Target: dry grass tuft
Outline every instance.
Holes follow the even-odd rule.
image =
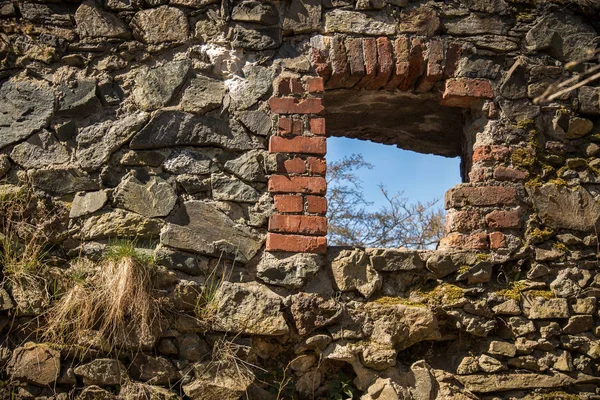
[[[133,337],[143,338],[152,337],[160,320],[160,312],[153,294],[152,263],[148,258],[138,255],[133,244],[123,243],[111,246],[106,256],[90,277],[76,281],[73,285],[53,306],[46,315],[47,324],[43,335],[47,341],[58,344],[71,345],[81,344],[80,338],[90,337],[90,333],[95,332],[102,342],[107,344],[109,351],[118,350],[125,343],[130,343]]]

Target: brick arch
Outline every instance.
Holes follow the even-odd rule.
[[[404,36],[395,37],[361,38],[336,35],[313,37],[309,55],[313,67],[310,74],[282,76],[277,79],[273,96],[269,101],[270,110],[277,116],[277,132],[270,138],[269,150],[277,159],[278,171],[269,178],[268,189],[274,198],[275,212],[269,219],[266,251],[277,251],[317,253],[323,254],[327,251],[326,189],[326,122],[327,106],[322,98],[326,90],[349,89],[422,93],[436,92],[440,106],[466,109],[481,106],[482,101],[495,97],[490,80],[457,77],[456,72],[461,57],[462,45],[455,41]],[[445,204],[447,208],[460,207],[461,202],[484,207],[510,205],[516,195],[513,188],[500,187],[488,189],[464,187],[447,192]],[[489,243],[497,243],[503,239],[493,232],[471,234],[457,233],[444,238],[446,245],[452,247],[489,248]],[[498,210],[487,219],[495,221],[503,211]],[[460,219],[468,219],[477,212],[469,210]]]

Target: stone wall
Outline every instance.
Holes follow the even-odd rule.
[[[3,287],[0,291],[2,398],[163,399],[338,399],[598,399],[600,364],[598,221],[600,213],[600,87],[593,81],[542,105],[532,101],[554,83],[598,67],[593,60],[569,70],[566,63],[584,58],[598,46],[599,5],[591,1],[464,0],[448,1],[371,0],[296,0],[274,1],[163,0],[0,2],[0,157]],[[428,153],[462,157],[463,182],[446,193],[447,233],[436,250],[327,248],[326,135],[357,137]],[[151,265],[152,299],[159,307],[151,332],[127,338],[123,343],[107,343],[97,325],[68,345],[47,339],[55,305],[82,282],[82,264],[98,275],[117,240],[129,240]],[[23,258],[33,246],[26,238],[42,239],[39,261],[28,265]],[[7,255],[18,261],[26,273],[17,274]],[[17,217],[26,219],[21,231],[12,232]]]

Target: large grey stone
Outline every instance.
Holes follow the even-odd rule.
[[[534,320],[541,319],[568,318],[570,317],[567,300],[563,298],[554,298],[548,299],[541,297],[533,297],[527,296],[529,301],[525,302],[524,312],[527,317]]]
[[[319,30],[321,23],[322,0],[291,0],[287,9],[286,8],[283,24],[283,29],[284,33],[296,34],[313,32]]]
[[[265,155],[263,151],[258,150],[256,151],[250,151],[235,159],[227,161],[224,166],[225,170],[234,174],[238,177],[246,181],[257,182],[265,182],[266,180],[264,168],[264,157]]]
[[[282,298],[265,286],[256,282],[238,283],[223,282],[216,293],[217,311],[213,323],[213,329],[227,332],[257,335],[283,335],[290,332],[282,310]]]
[[[246,133],[241,126],[230,125],[225,121],[209,116],[199,116],[189,113],[174,111],[159,111],[143,129],[134,136],[130,144],[131,149],[150,149],[175,146],[201,146],[214,145],[234,150],[248,150],[264,147],[260,140]]]
[[[519,390],[539,388],[554,388],[572,385],[576,381],[567,375],[559,373],[548,374],[506,373],[500,373],[498,374],[482,374],[455,376],[465,387],[469,391],[477,393],[486,393],[502,391]]]
[[[45,4],[23,3],[19,5],[19,10],[23,19],[41,25],[50,25],[59,26],[63,28],[73,28],[73,23],[71,14],[72,10],[70,7],[59,4]]]
[[[12,167],[12,164],[8,156],[4,154],[3,154],[1,155],[0,156],[0,179],[1,179],[9,172]]]
[[[356,290],[368,299],[375,291],[381,287],[382,279],[379,273],[372,266],[368,255],[363,251],[358,248],[353,250],[341,250],[335,257],[331,263],[331,267],[335,283],[339,290],[346,292]]]
[[[188,201],[169,219],[169,223],[161,234],[161,243],[176,248],[203,254],[228,257],[244,263],[249,261],[259,251],[265,239],[256,232],[242,225],[238,225],[231,219],[211,205],[200,201]]]
[[[363,35],[384,36],[390,36],[396,34],[396,22],[391,15],[385,11],[369,12],[360,12],[338,9],[333,10],[325,13],[325,33],[354,33],[359,32]]]
[[[19,381],[21,380],[42,386],[55,384],[59,376],[61,368],[60,351],[50,348],[48,345],[29,342],[22,347],[16,348],[13,352],[12,357],[7,366],[7,372],[11,379]]]
[[[147,111],[157,109],[166,106],[171,100],[183,83],[190,68],[190,62],[186,60],[168,62],[156,68],[142,68],[136,75],[135,79],[136,85],[132,92],[132,97],[135,103],[142,109]]]
[[[98,358],[91,362],[74,368],[74,374],[82,378],[85,385],[117,385],[124,384],[128,378],[127,370],[119,360]]]
[[[597,35],[594,29],[583,21],[580,17],[563,12],[546,15],[526,34],[526,41],[528,50],[533,51],[542,51],[563,62],[574,61],[585,57],[588,51],[596,48],[594,43]]]
[[[225,363],[217,365],[212,365],[206,361],[195,365],[196,377],[188,383],[182,386],[183,391],[187,397],[193,400],[215,399],[224,400],[236,400],[243,398],[253,380],[253,377],[237,369],[235,365],[229,365]]]
[[[204,76],[198,76],[193,78],[184,93],[182,98],[181,105],[184,111],[202,114],[220,107],[224,97],[226,90],[224,83],[221,81]]]
[[[94,192],[84,192],[76,194],[71,205],[69,216],[71,218],[76,218],[93,213],[101,209],[107,203],[108,198],[106,191],[98,191]]]
[[[600,88],[596,87],[588,86],[583,86],[578,89],[579,109],[580,112],[586,114],[593,114],[595,115],[600,114]]]
[[[91,177],[80,169],[72,167],[66,168],[55,168],[41,169],[33,171],[29,174],[33,187],[55,195],[63,195],[81,191],[89,191],[98,190],[100,187],[99,181],[95,178]]]
[[[242,1],[235,5],[231,13],[231,17],[232,21],[257,23],[263,25],[277,25],[279,21],[279,12],[277,8],[273,3],[265,1],[248,0]]]
[[[248,65],[243,68],[244,78],[236,77],[227,81],[230,96],[233,102],[233,106],[239,110],[245,110],[258,102],[263,96],[267,94],[272,87],[273,81],[277,73],[272,69],[260,66]]]
[[[41,168],[55,164],[62,164],[68,162],[70,158],[69,154],[65,147],[57,141],[51,133],[43,129],[41,132],[32,136],[26,141],[15,146],[10,156],[13,161],[24,169]]]
[[[188,39],[189,30],[187,18],[181,9],[165,6],[159,7],[137,12],[131,22],[132,29],[135,37],[146,43],[153,44],[158,44],[166,42],[181,42]]]
[[[80,37],[85,38],[129,38],[131,34],[125,23],[114,14],[104,11],[92,0],[88,0],[79,6],[74,16],[75,22],[77,26],[77,31]]]
[[[265,252],[257,266],[256,270],[257,278],[268,284],[296,289],[302,288],[306,283],[316,276],[322,267],[323,261],[321,256],[314,254],[303,253],[293,254]]]
[[[448,34],[460,36],[466,35],[468,36],[484,34],[505,35],[508,31],[508,26],[499,18],[494,16],[492,17],[480,17],[475,14],[471,14],[467,17],[449,20],[444,23]]]
[[[137,213],[150,218],[167,216],[173,209],[177,201],[177,195],[173,187],[160,177],[154,176],[150,177],[145,183],[140,182],[135,176],[131,175],[124,179],[115,191],[113,196],[116,204],[120,207]]]
[[[263,136],[267,136],[270,132],[272,127],[272,120],[268,114],[259,110],[254,111],[246,111],[239,114],[239,120],[242,124],[245,127],[251,132],[255,134]]]
[[[543,222],[548,226],[554,229],[571,229],[579,231],[588,231],[593,230],[600,215],[600,205],[587,190],[580,186],[573,188],[569,188],[550,183],[534,188],[528,188],[529,195],[531,196],[534,206]]]
[[[163,164],[163,169],[168,172],[179,175],[182,174],[195,174],[202,175],[220,171],[219,165],[215,159],[222,151],[215,149],[200,149],[196,150],[188,149],[182,149],[184,150],[173,152]]]
[[[393,271],[414,271],[424,269],[425,266],[419,252],[410,250],[400,249],[382,249],[374,248],[372,249],[367,249],[372,265],[375,270],[388,272]]]
[[[92,216],[85,220],[82,224],[80,232],[80,237],[85,240],[112,238],[156,239],[159,235],[162,224],[160,220],[146,218],[138,214],[122,210],[117,209],[113,210],[108,210]]]
[[[36,131],[46,126],[49,122],[54,110],[54,96],[45,82],[22,81],[14,82],[9,81],[2,84],[0,88],[0,103],[3,105],[0,109],[0,149],[27,138]]]
[[[111,155],[125,143],[147,122],[150,115],[144,112],[131,114],[121,119],[114,121],[105,121],[82,129],[76,137],[77,145],[76,156],[81,167],[88,171],[95,171],[99,169],[107,162]]]
[[[272,49],[277,48],[281,43],[281,28],[277,26],[271,27],[267,27],[245,23],[237,23],[233,29],[232,40],[231,44],[235,48],[240,48],[257,51]]]
[[[260,197],[260,192],[253,187],[236,178],[223,173],[216,173],[211,176],[212,197],[217,200],[243,202],[250,203],[254,203],[258,201]]]
[[[63,84],[59,86],[60,93],[57,114],[68,116],[78,116],[82,114],[91,113],[100,103],[100,101],[96,95],[96,80],[78,80],[71,84]]]

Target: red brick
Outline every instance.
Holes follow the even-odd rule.
[[[350,71],[350,74],[346,82],[345,87],[351,87],[361,80],[365,73],[363,52],[362,43],[361,39],[354,38],[346,39],[345,46],[346,46],[348,63]]]
[[[365,68],[365,75],[362,79],[356,86],[363,88],[367,86],[377,74],[377,44],[376,39],[372,38],[362,38],[363,45],[363,49]]]
[[[505,146],[496,145],[488,146],[487,145],[475,148],[472,156],[472,160],[475,164],[480,161],[504,161],[510,154],[510,149]]]
[[[303,197],[300,195],[274,195],[274,202],[275,208],[278,212],[291,213],[304,212]]]
[[[326,253],[327,247],[327,242],[326,237],[322,236],[287,235],[269,232],[267,235],[266,247],[266,251],[280,251],[293,252],[316,253],[322,254]]]
[[[489,80],[481,79],[459,78],[445,80],[445,90],[442,96],[441,104],[445,106],[454,107],[461,107],[466,108],[470,107],[473,103],[483,99],[488,99],[493,98],[493,92],[491,84]]]
[[[473,168],[468,173],[470,182],[482,182],[487,181],[492,179],[492,173],[490,168]]]
[[[309,195],[306,198],[306,212],[311,213],[325,215],[327,212],[327,201],[326,197]]]
[[[294,233],[310,235],[326,235],[327,231],[327,221],[325,217],[321,216],[297,215],[291,215],[273,214],[269,220],[269,232]]]
[[[487,224],[490,228],[499,229],[516,229],[520,228],[520,218],[518,210],[495,210],[486,215],[485,218]]]
[[[367,89],[372,90],[377,90],[385,86],[389,80],[394,68],[392,44],[387,37],[380,37],[376,39],[377,49],[377,73],[375,77],[367,86]]]
[[[454,187],[445,193],[445,205],[446,209],[468,206],[486,206],[509,205],[517,204],[517,193],[516,188],[504,186],[494,186],[472,187]]]
[[[279,131],[280,135],[284,136],[293,135],[297,136],[302,135],[303,131],[303,124],[302,120],[283,117],[279,117]]]
[[[283,161],[279,166],[279,172],[289,174],[304,174],[306,171],[306,162],[302,159],[296,157],[291,159]]]
[[[272,136],[269,143],[269,151],[272,153],[280,152],[308,154],[325,155],[326,153],[326,138],[322,137],[308,137],[300,136],[288,137]]]
[[[489,234],[489,241],[490,249],[493,249],[506,248],[506,239],[504,234],[500,232],[493,232]]]
[[[301,100],[291,97],[272,97],[269,101],[271,109],[274,113],[281,114],[320,114],[324,109],[321,98],[310,98]]]
[[[423,39],[419,38],[414,38],[411,40],[410,59],[410,66],[409,64],[407,79],[403,86],[399,86],[401,90],[407,90],[412,87],[425,71],[425,43]]]
[[[291,92],[293,94],[302,94],[304,93],[304,89],[301,81],[297,78],[290,78],[290,82]]]
[[[268,191],[274,193],[301,193],[325,195],[327,187],[326,179],[322,177],[290,176],[280,175],[272,175],[268,182]]]
[[[296,94],[300,94],[305,93],[301,83],[297,78],[286,77],[279,80],[278,86],[278,94],[281,95]]]
[[[458,211],[448,212],[446,219],[446,232],[464,232],[473,231],[481,228],[483,224],[482,218],[482,214],[477,210],[470,210],[466,211]]]
[[[400,86],[405,88],[401,90],[407,90],[405,81],[407,79],[410,62],[410,43],[407,37],[399,37],[394,42],[394,51],[395,67],[391,79],[385,87],[386,90],[394,90]]]
[[[332,71],[331,76],[326,85],[331,88],[336,88],[343,87],[346,80],[349,74],[348,69],[348,61],[346,51],[343,40],[340,36],[334,36],[331,42],[330,52],[330,56]]]
[[[326,119],[324,118],[311,118],[309,124],[310,122],[310,132],[314,134],[315,135],[326,135]]]
[[[308,93],[320,93],[324,92],[324,81],[322,77],[307,77],[306,80],[307,89]]]
[[[494,179],[501,181],[511,181],[515,182],[525,180],[528,178],[529,174],[528,172],[516,169],[499,166],[494,169],[493,175]]]
[[[444,248],[448,247],[458,249],[477,249],[481,250],[489,248],[488,235],[485,233],[476,233],[468,235],[460,233],[451,233],[446,236],[440,240],[440,247]]]
[[[443,71],[444,51],[443,42],[436,40],[429,41],[428,52],[427,67],[425,73],[425,75],[419,83],[415,92],[422,93],[430,91],[436,83],[442,79]]]
[[[454,77],[459,64],[462,48],[461,44],[453,42],[448,45],[448,48],[446,54],[446,61],[444,69],[444,78],[446,79]]]
[[[307,158],[308,167],[308,171],[310,174],[319,175],[325,175],[327,168],[326,162],[324,158],[310,157]]]

